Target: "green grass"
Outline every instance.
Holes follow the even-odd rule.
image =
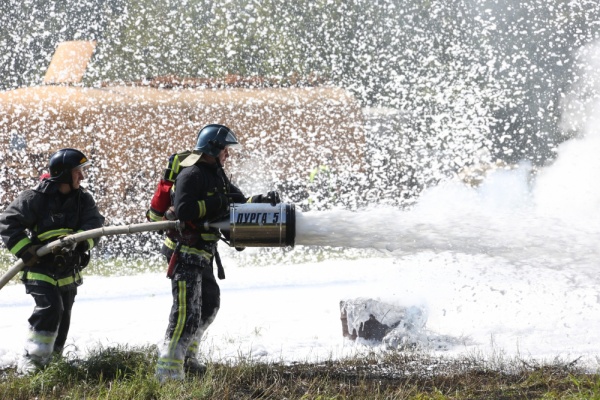
[[[182,382],[169,382],[162,385],[153,377],[156,360],[156,347],[151,346],[140,348],[101,348],[88,354],[85,359],[56,359],[44,370],[29,376],[17,376],[13,367],[0,371],[0,399],[255,399],[577,399],[600,399],[600,375],[579,370],[573,362],[554,362],[546,364],[518,360],[489,362],[475,357],[458,360],[431,357],[423,353],[401,352],[319,363],[256,363],[243,358],[234,363],[208,363],[207,373],[202,377],[191,376]]]

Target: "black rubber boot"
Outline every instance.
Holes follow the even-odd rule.
[[[194,357],[186,357],[184,363],[184,369],[186,373],[194,375],[200,376],[204,375],[207,369],[206,365],[200,363],[198,359]]]

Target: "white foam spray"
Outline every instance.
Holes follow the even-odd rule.
[[[308,245],[374,248],[400,255],[428,251],[448,251],[504,257],[512,262],[529,263],[557,269],[579,265],[591,272],[600,259],[600,179],[600,112],[594,112],[582,121],[570,124],[579,126],[586,134],[562,144],[558,149],[558,157],[553,164],[532,174],[530,165],[524,164],[513,170],[498,170],[491,174],[481,186],[473,189],[458,181],[446,183],[425,191],[416,206],[408,211],[376,205],[371,208],[356,212],[338,210],[304,213],[297,216],[297,245]],[[592,99],[586,102],[585,110],[600,110],[600,101]],[[595,93],[600,92],[600,77],[594,80],[590,77],[586,82],[596,88]],[[600,54],[600,44],[595,51],[590,53]]]
[[[425,251],[450,251],[466,253],[481,253],[493,256],[501,256],[513,261],[542,263],[550,267],[559,267],[568,262],[587,260],[591,262],[600,258],[600,224],[597,215],[577,214],[582,208],[570,209],[575,216],[569,219],[548,212],[547,207],[538,207],[535,202],[544,199],[544,194],[539,194],[529,188],[527,182],[528,171],[524,168],[513,171],[498,171],[481,187],[474,189],[458,183],[448,183],[425,192],[416,207],[405,211],[383,206],[355,212],[340,210],[304,213],[297,216],[297,232],[296,243],[300,245],[336,246],[380,249],[400,255]]]

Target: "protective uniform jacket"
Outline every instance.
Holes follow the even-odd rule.
[[[92,196],[82,188],[72,191],[65,195],[59,192],[59,184],[44,179],[37,187],[23,191],[7,208],[0,218],[0,234],[4,242],[11,253],[18,257],[32,244],[45,244],[65,235],[98,228],[104,224],[104,218],[99,212]],[[58,269],[54,266],[54,255],[50,254],[41,258],[39,263],[32,267],[24,269],[23,280],[29,284],[58,286],[64,288],[81,283],[81,277],[78,266],[74,266]],[[98,243],[99,238],[87,240],[89,250]]]
[[[222,170],[215,164],[209,164],[201,161],[193,165],[183,169],[177,177],[172,190],[172,200],[177,218],[185,222],[185,230],[182,235],[177,235],[177,232],[168,232],[163,248],[163,253],[169,258],[179,242],[181,243],[179,255],[184,262],[191,264],[200,264],[196,257],[202,257],[210,260],[213,256],[216,244],[220,237],[218,229],[214,228],[204,229],[204,222],[228,216],[222,215],[223,211],[222,199],[216,194],[220,193],[229,196],[234,202],[246,202],[246,198],[238,188],[229,182]]]

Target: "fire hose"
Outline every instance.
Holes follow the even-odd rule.
[[[229,246],[234,247],[293,247],[295,243],[296,229],[296,214],[294,204],[280,203],[275,205],[256,203],[231,204],[229,218],[204,224],[205,229],[214,228],[229,231]],[[144,223],[121,226],[110,226],[86,231],[62,237],[39,248],[35,254],[40,257],[51,253],[54,249],[89,239],[105,236],[164,230],[183,230],[185,223],[177,220]],[[5,274],[0,277],[0,290],[24,267],[23,261],[19,259]]]
[[[179,221],[162,221],[158,222],[153,222],[127,225],[123,226],[109,226],[90,230],[66,236],[51,242],[39,248],[36,253],[39,258],[50,253],[55,249],[65,247],[66,244],[70,244],[104,236],[138,233],[143,232],[174,229],[179,230],[184,229],[184,224]],[[5,274],[0,277],[0,289],[2,289],[16,274],[23,269],[24,265],[23,260],[18,260]]]

